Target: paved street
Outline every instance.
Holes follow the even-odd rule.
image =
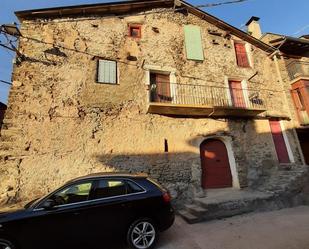
[[[223,220],[219,220],[190,225],[186,224],[182,219],[178,217],[174,226],[168,231],[162,234],[157,249],[309,249],[309,206],[296,207],[298,208],[287,209],[271,212],[250,214],[238,216]]]

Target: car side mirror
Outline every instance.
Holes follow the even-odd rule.
[[[46,210],[50,210],[54,208],[56,206],[56,202],[55,201],[51,199],[47,199],[42,205],[41,207]]]

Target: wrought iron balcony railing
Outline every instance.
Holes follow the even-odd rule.
[[[261,91],[250,89],[244,89],[240,87],[223,87],[199,85],[187,84],[180,84],[159,82],[150,85],[150,105],[152,106],[164,107],[168,106],[174,110],[181,107],[193,108],[206,109],[213,110],[212,114],[223,115],[231,114],[231,111],[227,113],[222,112],[223,109],[228,110],[238,110],[237,114],[245,114],[246,111],[250,111],[253,116],[266,110],[266,103],[267,95]],[[158,108],[150,108],[154,111],[158,111]],[[218,111],[214,113],[214,109]]]
[[[293,80],[299,77],[309,77],[309,62],[299,61],[294,61],[287,65],[287,69],[289,74],[290,80]]]

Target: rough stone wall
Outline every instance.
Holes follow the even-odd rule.
[[[241,68],[237,66],[232,40],[240,38],[227,39],[210,35],[207,30],[218,28],[190,14],[186,16],[179,13],[149,13],[145,15],[139,15],[121,18],[114,17],[102,18],[41,20],[23,21],[21,30],[24,37],[20,40],[20,50],[27,58],[14,67],[13,84],[9,99],[8,109],[1,135],[2,154],[0,192],[2,203],[12,201],[28,199],[48,192],[71,178],[93,172],[122,170],[145,171],[168,187],[179,202],[192,197],[201,190],[201,170],[199,148],[201,142],[208,137],[221,137],[230,139],[241,186],[257,184],[260,176],[268,173],[278,165],[267,119],[262,118],[266,116],[284,116],[289,110],[282,97],[282,91],[273,62],[264,51],[252,46],[251,53],[254,68]],[[257,75],[248,83],[248,88],[254,88],[266,93],[268,108],[267,112],[260,115],[261,120],[195,118],[175,118],[147,113],[148,104],[145,65],[176,69],[177,83],[201,84],[214,86],[224,86],[224,77],[248,79],[258,71]],[[186,59],[184,43],[183,24],[193,24],[201,26],[205,58],[203,62],[190,61]],[[97,57],[118,60],[119,84],[115,85],[101,84],[96,83]],[[138,40],[127,37],[127,24],[132,23],[142,23],[142,38]],[[296,158],[296,162],[300,162],[299,155],[291,137],[292,142],[291,146]],[[58,56],[46,52],[54,47],[59,47]],[[136,62],[127,60],[128,54],[138,57]],[[164,139],[168,141],[169,153],[164,152]],[[154,28],[160,31],[154,33]]]

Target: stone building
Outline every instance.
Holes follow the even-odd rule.
[[[260,189],[275,185],[280,169],[288,169],[292,172],[302,172],[303,159],[286,93],[278,68],[278,62],[273,55],[275,49],[258,39],[182,1],[160,0],[142,1],[132,1],[24,11],[15,13],[22,24],[19,50],[23,56],[17,58],[13,74],[13,85],[10,92],[7,111],[1,135],[0,201],[4,203],[28,199],[45,193],[74,177],[100,171],[120,171],[146,172],[166,186],[170,191],[179,205],[205,194],[206,189],[224,187]]]

